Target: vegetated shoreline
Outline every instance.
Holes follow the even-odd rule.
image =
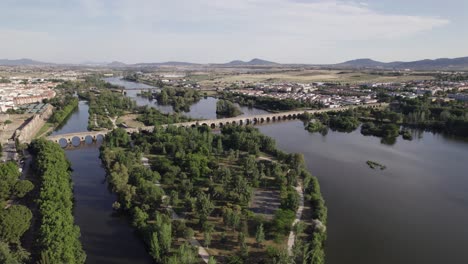
[[[304,195],[307,202],[314,210],[314,220],[311,228],[309,227],[307,235],[308,239],[297,242],[300,250],[308,251],[310,255],[303,260],[307,259],[321,262],[312,262],[315,263],[323,263],[324,259],[324,245],[326,238],[326,232],[325,230],[327,210],[325,206],[323,198],[321,194],[317,178],[313,177],[305,169],[304,160],[300,159],[295,162],[298,171],[296,175],[304,182]],[[114,204],[115,208],[128,208],[123,211],[132,218],[132,224],[140,233],[150,253],[156,261],[162,261],[156,251],[159,252],[155,247],[159,248],[164,245],[157,246],[153,243],[161,243],[161,231],[156,231],[159,238],[154,238],[154,234],[147,234],[145,230],[156,228],[149,223],[156,221],[161,228],[166,225],[169,225],[169,228],[176,223],[174,221],[168,220],[164,213],[152,210],[156,215],[156,220],[148,220],[155,216],[151,216],[145,210],[145,205],[138,202],[138,200],[133,201],[128,196],[121,192],[125,188],[122,182],[116,180],[116,176],[112,176],[114,180],[108,182],[115,192],[116,188],[122,190],[116,194],[120,200]],[[142,149],[138,147],[135,150],[135,146],[142,146],[141,143],[135,145],[128,143],[130,139],[126,133],[116,129],[106,138],[104,143],[101,147],[101,152],[100,156],[108,175],[115,175],[120,171],[128,172],[129,180],[133,177],[131,168],[123,168],[116,170],[116,166],[123,166],[121,165],[116,165],[116,156],[109,155],[113,149],[121,151],[124,147],[124,152],[133,149],[132,151],[138,153]],[[295,156],[282,152],[274,147],[271,151],[283,159]],[[205,130],[205,127],[187,128],[169,128],[167,129],[176,131]],[[180,252],[173,249],[168,251],[166,249],[166,254],[170,252],[171,258],[176,258]],[[243,131],[246,129],[255,129],[235,126],[231,129]],[[149,173],[146,179],[152,178],[150,171],[143,173],[143,175]],[[137,189],[141,187],[128,187],[131,188],[136,188],[136,194],[141,193]],[[136,137],[141,139],[145,135],[137,134]],[[180,245],[180,242],[178,245],[185,250],[185,244]],[[292,210],[293,217],[297,213]],[[295,189],[291,194],[297,194]],[[227,127],[223,129],[229,131]],[[298,258],[302,257],[294,255]],[[313,255],[309,252],[314,252]],[[143,199],[141,196],[139,199]],[[161,230],[157,228],[155,230]],[[175,242],[173,240],[171,244]],[[137,162],[140,163],[139,159]],[[135,181],[136,179],[130,180]],[[133,140],[135,140],[132,135]]]
[[[314,118],[333,130],[337,130],[341,132],[351,132],[358,128],[362,121],[368,121],[361,124],[361,134],[366,135],[372,135],[381,138],[383,144],[393,145],[400,134],[404,140],[412,140],[413,136],[407,128],[421,129],[425,131],[430,131],[453,137],[468,139],[468,109],[459,102],[448,102],[432,101],[426,96],[417,99],[395,98],[389,109],[374,109],[356,108],[342,112],[329,114],[328,113],[311,115],[306,113],[301,117],[304,122],[305,129],[309,130],[309,132],[321,132],[318,126],[309,124]]]
[[[54,110],[53,114],[52,115],[49,119],[37,133],[36,137],[39,137],[48,135],[65,124],[68,120],[70,116],[74,113],[79,106],[79,101],[77,97],[76,100],[73,100],[61,110],[60,109],[62,117],[61,116],[58,120],[54,119],[54,116],[58,115],[59,112]],[[55,120],[57,120],[55,122],[51,121],[50,120],[50,119]],[[46,131],[43,127],[47,127]]]

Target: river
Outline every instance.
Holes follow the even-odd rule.
[[[465,226],[468,221],[468,159],[468,143],[429,132],[416,132],[414,141],[403,141],[400,137],[393,146],[382,144],[379,138],[362,136],[358,130],[351,133],[330,132],[325,136],[307,133],[299,120],[259,126],[260,131],[274,138],[281,149],[290,152],[303,153],[309,170],[319,178],[322,191],[328,207],[328,237],[326,251],[327,264],[384,264],[388,263],[411,264],[415,263],[436,264],[442,263],[459,264],[468,263],[468,230]],[[151,263],[142,243],[134,234],[126,220],[112,215],[111,203],[116,199],[107,189],[104,170],[100,165],[96,144],[65,151],[72,164],[76,203],[75,212],[76,222],[81,227],[83,245],[88,255],[88,263]],[[69,132],[86,130],[87,105],[80,103],[80,109],[72,115],[61,131]],[[213,118],[215,98],[200,101],[198,106],[192,106],[190,113],[195,117]],[[387,165],[387,170],[372,170],[365,164],[368,159]],[[161,107],[146,99],[140,97],[156,107]],[[136,99],[136,93],[128,96]]]
[[[332,264],[354,263],[359,264],[413,264],[418,263],[431,264],[446,263],[457,264],[468,263],[468,229],[466,225],[468,221],[468,143],[447,138],[441,135],[424,132],[413,141],[405,141],[399,138],[393,146],[381,144],[379,138],[362,136],[358,130],[351,133],[330,132],[325,136],[304,131],[302,122],[294,121],[288,123],[260,126],[259,130],[275,139],[280,149],[290,152],[303,153],[309,170],[319,178],[321,189],[328,207],[328,236],[326,252],[327,263]],[[387,166],[386,170],[372,170],[366,165],[366,160],[373,160]]]
[[[107,183],[105,179],[106,173],[100,162],[98,144],[92,144],[66,150],[66,155],[70,162],[73,170],[72,177],[74,189],[74,211],[75,223],[81,228],[81,240],[87,256],[87,264],[125,264],[129,263],[142,264],[153,263],[142,242],[135,234],[126,217],[116,216],[112,208],[112,204],[117,198],[108,190]],[[88,122],[88,106],[86,102],[80,100],[79,107],[68,119],[65,125],[58,129],[52,134],[59,134],[86,131]]]
[[[211,97],[206,97],[208,98],[203,98],[198,102],[194,104],[190,107],[190,111],[182,114],[197,119],[216,119],[216,104],[218,99]],[[153,107],[165,113],[172,113],[173,111],[172,106],[158,104],[157,100],[152,100],[138,96],[139,90],[127,90],[127,96],[135,100],[138,106],[148,106]],[[144,84],[127,81],[121,79],[117,77],[112,77],[110,78],[104,78],[107,82],[127,88],[134,88],[155,89],[155,87]],[[245,116],[263,114],[268,114],[269,112],[259,109],[255,108],[251,108],[237,105],[243,113],[241,116]]]

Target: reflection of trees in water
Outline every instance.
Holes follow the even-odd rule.
[[[396,143],[397,139],[396,137],[391,137],[389,138],[383,138],[381,139],[381,143],[387,145],[394,145]]]

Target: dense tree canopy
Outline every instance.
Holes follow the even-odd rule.
[[[234,117],[238,116],[242,114],[241,110],[235,104],[228,100],[225,100],[221,99],[217,101],[216,108],[216,112],[217,116],[224,117]]]
[[[62,148],[58,144],[42,139],[31,142],[30,150],[34,157],[36,171],[40,177],[41,181],[41,189],[38,201],[40,217],[40,226],[38,242],[42,257],[49,259],[50,263],[85,263],[86,256],[79,241],[80,233],[78,226],[74,225],[73,210],[73,198],[70,165]]]
[[[316,179],[306,172],[302,155],[285,153],[276,149],[274,140],[262,134],[256,129],[250,126],[245,127],[228,125],[222,128],[220,133],[212,133],[210,128],[203,126],[192,128],[169,127],[165,129],[156,127],[152,133],[144,133],[132,134],[130,140],[124,131],[115,130],[106,137],[101,150],[101,157],[108,171],[108,179],[113,191],[117,193],[119,208],[132,217],[132,224],[139,232],[144,240],[151,255],[158,263],[192,263],[197,260],[192,249],[180,241],[189,242],[195,232],[204,239],[200,243],[211,248],[214,242],[223,244],[223,234],[235,232],[238,246],[233,252],[239,251],[240,260],[245,261],[249,259],[249,250],[246,241],[250,235],[261,244],[264,240],[285,239],[292,226],[299,203],[299,196],[295,188],[299,181],[304,181],[306,189],[306,198],[314,210],[314,219],[318,219],[326,225],[326,208]],[[281,208],[271,222],[257,219],[249,209],[254,189],[260,187],[278,189]],[[310,229],[304,237],[307,244],[320,236],[320,247],[313,249],[323,253],[323,244],[325,237]],[[187,221],[171,219],[172,214],[169,206],[186,217]],[[142,156],[150,157],[150,168],[143,166],[141,162]],[[269,155],[272,160],[257,158],[261,155]],[[221,227],[218,221],[212,219],[220,219],[223,223]],[[255,256],[255,261],[259,260],[259,256]]]
[[[11,243],[19,243],[21,236],[29,229],[32,216],[31,211],[27,207],[20,205],[13,205],[6,209],[0,209],[0,240]]]
[[[166,87],[161,90],[161,92],[156,95],[158,102],[163,105],[172,105],[174,111],[179,112],[183,111],[186,112],[190,111],[190,106],[200,100],[201,96],[199,91],[192,88],[180,88]]]

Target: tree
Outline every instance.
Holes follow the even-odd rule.
[[[197,257],[194,251],[194,250],[189,244],[185,243],[178,248],[177,255],[180,262],[178,263],[185,264],[192,264],[197,262]]]
[[[208,217],[214,209],[214,205],[210,198],[210,196],[205,194],[204,192],[200,192],[197,198],[196,205],[197,213],[199,217],[200,222],[198,222],[202,225],[205,223]]]
[[[171,248],[172,238],[172,232],[171,223],[163,223],[160,228],[159,235],[159,240],[162,248],[164,252],[169,252]]]
[[[0,238],[4,241],[12,243],[19,243],[21,237],[29,228],[32,217],[32,213],[27,207],[20,205],[14,205],[6,209],[2,209],[0,212]]]
[[[1,200],[5,200],[9,198],[13,190],[15,184],[20,175],[18,168],[17,164],[16,163],[9,161],[11,162],[1,163],[0,166],[0,198]]]
[[[212,256],[210,256],[208,262],[208,264],[216,264],[216,261],[214,257]]]
[[[258,227],[255,235],[256,241],[260,246],[264,241],[265,239],[264,227],[263,229],[263,224],[261,223]]]
[[[14,193],[18,198],[22,198],[28,193],[32,190],[34,189],[34,185],[31,181],[27,180],[20,180],[22,181],[17,181],[17,182],[14,187]]]
[[[153,232],[150,239],[150,255],[158,262],[162,261],[161,260],[161,248],[160,246],[157,232]]]
[[[235,105],[231,102],[227,100],[219,99],[216,105],[216,114],[220,116],[229,117],[233,117],[238,116],[242,114],[242,111]]]
[[[144,228],[147,224],[146,223],[149,216],[148,215],[145,211],[142,210],[138,207],[134,207],[133,212],[133,220],[132,225],[137,228],[140,229]]]
[[[210,248],[208,247],[210,246],[212,237],[211,232],[204,232],[204,245],[206,248]]]
[[[16,264],[20,264],[21,262],[16,259],[13,254],[10,250],[9,246],[7,243],[0,241],[0,263]]]

